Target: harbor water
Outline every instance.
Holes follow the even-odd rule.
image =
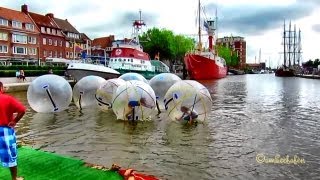
[[[121,121],[117,121],[113,112],[103,112],[98,109],[85,109],[80,111],[75,105],[71,104],[68,110],[54,114],[35,113],[28,104],[25,92],[11,93],[28,107],[27,113],[18,124],[17,130],[18,140],[32,147],[64,155],[77,157],[87,162],[110,167],[114,162],[126,168],[133,168],[159,177],[163,179],[182,179],[191,180],[209,179],[318,179],[320,175],[320,131],[319,115],[320,109],[320,80],[292,77],[286,78],[276,77],[272,74],[229,76],[223,79],[211,81],[201,81],[210,91],[213,101],[213,106],[208,121],[197,126],[185,126],[168,120],[163,113],[150,122],[140,122],[135,128]]]

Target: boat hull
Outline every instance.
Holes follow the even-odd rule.
[[[194,80],[201,80],[218,79],[223,78],[227,76],[227,67],[225,66],[219,66],[214,60],[195,54],[187,54],[184,58],[184,62],[185,62],[189,77]]]
[[[101,77],[105,79],[107,79],[118,78],[121,74],[117,71],[113,69],[106,67],[103,66],[90,64],[74,63],[75,64],[70,64],[67,69],[67,73],[73,77],[76,81],[78,81],[84,77],[91,75],[93,75]]]
[[[295,76],[295,71],[292,69],[286,69],[280,68],[275,71],[275,76],[282,77],[291,77]]]

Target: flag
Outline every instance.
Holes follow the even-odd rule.
[[[83,50],[82,49],[80,45],[81,44],[75,43],[75,51],[79,52]]]

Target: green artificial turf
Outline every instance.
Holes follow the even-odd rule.
[[[60,156],[53,153],[45,152],[39,150],[35,150],[27,147],[20,147],[18,150],[18,176],[22,176],[26,180],[124,180],[118,173],[111,171],[106,171],[95,169],[85,166],[85,163],[81,160],[69,157]],[[3,168],[0,164],[0,180],[11,180],[10,172],[8,168]]]

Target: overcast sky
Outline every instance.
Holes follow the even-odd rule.
[[[320,0],[202,0],[202,5],[207,18],[214,17],[216,7],[218,11],[218,37],[229,36],[244,36],[247,42],[247,63],[259,62],[259,50],[261,47],[261,62],[267,61],[267,65],[275,66],[281,63],[280,58],[283,24],[284,20],[290,21],[302,30],[302,40],[303,62],[311,59],[320,58]],[[196,12],[197,0],[0,0],[0,6],[9,8],[19,10],[22,4],[27,4],[30,11],[41,14],[52,13],[58,18],[66,19],[74,25],[78,31],[85,33],[91,38],[101,37],[110,35],[114,35],[119,39],[125,37],[130,37],[132,21],[139,17],[140,8],[142,12],[142,17],[147,25],[146,29],[154,27],[165,28],[173,31],[177,34],[193,35],[197,33],[196,26]]]

